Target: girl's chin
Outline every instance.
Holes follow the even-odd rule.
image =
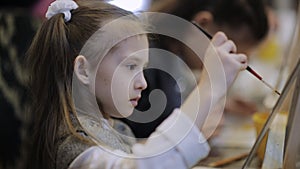
[[[132,115],[134,109],[131,110],[127,112],[117,113],[119,114],[116,113],[111,115],[112,117],[119,118],[126,118],[130,116],[131,115]]]

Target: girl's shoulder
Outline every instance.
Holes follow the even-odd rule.
[[[88,116],[83,116],[79,118],[80,124],[78,122],[75,118],[70,118],[73,124],[77,134],[83,138],[81,138],[76,136],[68,132],[65,127],[60,127],[59,137],[57,143],[57,153],[55,161],[56,165],[56,168],[60,168],[64,169],[68,167],[73,160],[80,154],[86,150],[90,147],[94,145],[90,143],[92,142],[91,137],[97,140],[100,145],[107,146],[115,150],[120,150],[130,154],[132,145],[136,143],[136,140],[130,128],[124,123],[119,120],[114,119],[112,125],[109,124],[108,120],[104,119],[100,121],[94,119]],[[92,133],[92,136],[88,135]],[[88,132],[85,131],[88,130]]]
[[[58,132],[56,144],[57,150],[55,160],[55,164],[56,168],[64,169],[68,168],[68,167],[73,160],[81,153],[87,149],[92,146],[90,139],[89,141],[88,135],[84,131],[76,119],[75,116],[72,115],[70,116],[71,122],[77,135],[72,134],[66,126],[66,125],[61,124],[59,127]]]
[[[77,137],[71,134],[69,135],[63,139],[62,139],[58,145],[57,153],[56,158],[56,168],[67,169],[71,162],[80,154],[90,147],[91,145]]]

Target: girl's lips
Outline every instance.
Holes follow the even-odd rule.
[[[136,97],[138,98],[130,99],[130,101],[134,108],[135,107],[138,105],[138,100],[139,102],[140,97]]]

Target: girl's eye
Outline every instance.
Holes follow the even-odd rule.
[[[131,64],[126,66],[130,69],[128,70],[136,70],[134,69],[138,66],[135,64]]]

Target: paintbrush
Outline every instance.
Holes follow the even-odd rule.
[[[234,162],[242,159],[248,156],[249,155],[248,151],[247,153],[240,154],[236,156],[231,157],[224,159],[218,160],[220,161],[213,162],[208,164],[209,167],[220,167],[226,165],[227,165]]]
[[[280,92],[270,85],[270,84],[263,80],[262,76],[261,76],[249,66],[248,67],[247,65],[246,70],[249,72],[253,75],[268,87],[274,92],[279,95],[280,95]],[[194,21],[191,22],[210,39],[212,39],[212,36],[202,28]]]

